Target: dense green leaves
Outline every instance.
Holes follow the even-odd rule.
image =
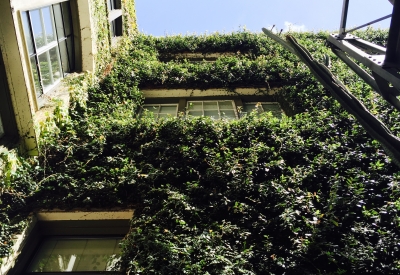
[[[73,89],[70,119],[56,122],[59,131],[42,130],[42,154],[35,164],[26,162],[25,168],[11,178],[12,187],[1,193],[2,204],[1,251],[3,256],[8,248],[4,241],[10,233],[9,225],[15,224],[18,217],[34,208],[53,207],[65,209],[80,207],[134,207],[136,211],[130,231],[123,242],[122,266],[134,274],[394,274],[400,271],[399,250],[400,173],[377,143],[369,137],[355,119],[347,114],[314,79],[301,62],[264,36],[244,31],[232,34],[201,36],[177,36],[161,38],[139,35],[122,45],[101,81],[79,81],[71,84]],[[138,118],[136,112],[142,103],[141,87],[173,87],[206,89],[220,87],[256,86],[269,87],[281,87],[280,95],[297,114],[280,120],[267,113],[258,118],[254,113],[235,121],[213,120],[209,118],[171,118],[156,120],[150,117]],[[336,60],[324,45],[326,33],[303,33],[294,35],[318,58],[328,53],[332,58],[332,69],[347,86],[354,93],[399,136],[400,116],[343,64]],[[236,54],[219,58],[214,62],[194,62],[172,58],[170,62],[161,60],[168,53],[193,52],[222,52],[227,50]],[[382,42],[382,32],[369,30],[359,35]]]

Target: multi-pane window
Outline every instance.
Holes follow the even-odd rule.
[[[210,117],[216,119],[224,118],[229,119],[234,119],[238,118],[235,106],[234,101],[230,100],[211,100],[209,101],[188,101],[186,110],[187,115],[194,116],[205,116]]]
[[[143,110],[147,110],[147,112],[153,113],[155,119],[156,118],[172,116],[177,116],[178,108],[178,104],[146,104],[143,106]]]
[[[237,119],[253,112],[260,114],[267,112],[271,112],[274,117],[281,118],[283,113],[283,112],[278,102],[257,102],[243,101],[238,99],[232,100],[193,100],[177,99],[178,103],[169,103],[145,104],[142,108],[142,114],[145,112],[149,112],[153,114],[154,118],[169,117],[174,117],[178,115],[178,112],[182,112],[189,116],[201,116],[210,117],[214,119]]]
[[[112,37],[122,36],[123,33],[122,20],[121,0],[108,0],[109,17],[111,36]]]
[[[113,270],[119,258],[120,251],[119,244],[122,238],[105,238],[53,237],[49,237],[44,240],[33,257],[31,262],[28,267],[26,274],[41,274],[39,273],[54,274],[51,272],[84,272],[88,274],[98,274],[95,272],[109,271]]]
[[[73,31],[72,26],[70,5],[68,1],[36,9],[22,12],[22,18],[24,33],[29,55],[36,92],[39,97],[48,91],[52,88],[64,77],[66,73],[70,72],[75,68],[74,61]]]

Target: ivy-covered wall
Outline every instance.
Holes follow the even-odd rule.
[[[95,64],[96,64],[96,72],[97,74],[104,71],[111,62],[111,39],[110,28],[108,19],[107,0],[90,0],[91,2],[93,23],[95,42],[97,49]],[[137,32],[135,4],[134,0],[122,0],[121,3],[122,8],[123,24],[123,32],[125,36],[131,36]]]
[[[365,133],[364,129],[321,86],[297,58],[263,35],[241,31],[233,34],[214,34],[207,36],[175,36],[159,38],[138,34],[122,42],[113,55],[113,65],[107,72],[71,81],[72,100],[68,117],[57,108],[55,118],[43,126],[41,141],[42,155],[35,159],[8,155],[10,168],[2,179],[1,200],[0,255],[7,255],[10,245],[10,236],[24,226],[24,218],[32,209],[51,208],[87,208],[135,207],[135,212],[130,231],[124,239],[121,267],[131,274],[397,274],[400,270],[399,254],[400,232],[400,173],[379,145]],[[195,89],[247,87],[280,87],[280,95],[293,105],[296,114],[278,119],[267,113],[261,116],[254,113],[234,121],[217,120],[180,116],[156,120],[149,114],[139,117],[137,113],[143,101],[142,89],[151,86]],[[400,116],[325,47],[326,32],[293,34],[320,60],[327,54],[332,57],[332,70],[396,135],[400,135]],[[180,59],[165,60],[165,54],[188,52],[226,52],[235,52],[234,56],[219,57],[215,62],[192,62]],[[383,44],[387,37],[386,31],[368,29],[358,35]]]

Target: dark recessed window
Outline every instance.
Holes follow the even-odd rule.
[[[122,36],[123,34],[122,10],[121,7],[121,0],[108,0],[107,2],[109,13],[109,19],[110,25],[111,37],[115,37]]]
[[[74,61],[73,28],[72,28],[70,4],[68,1],[32,10],[22,12],[22,20],[24,28],[24,33],[29,55],[30,61],[36,93],[38,97],[50,90],[59,83],[62,78],[68,73],[74,70],[75,66]]]
[[[45,238],[40,244],[28,267],[26,274],[36,274],[52,272],[70,273],[71,272],[87,272],[87,274],[96,274],[96,272],[111,271],[115,270],[116,264],[120,258],[120,250],[119,243],[122,238],[112,237],[101,238],[73,237],[54,237]]]

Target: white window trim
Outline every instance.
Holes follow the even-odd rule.
[[[62,80],[69,72],[63,72],[64,69],[61,63],[60,51],[59,47],[60,43],[66,40],[66,37],[55,37],[55,40],[49,43],[42,47],[36,48],[35,43],[35,38],[33,34],[33,27],[29,23],[29,31],[31,31],[31,41],[33,42],[33,46],[36,51],[33,56],[36,56],[34,60],[38,60],[40,55],[47,53],[54,48],[56,48],[58,53],[57,56],[59,70],[61,74],[60,78],[54,81],[51,66],[49,68],[50,72],[50,76],[52,84],[46,87],[43,84],[38,74],[40,85],[40,95],[38,95],[38,91],[36,91],[36,100],[38,103],[41,102],[40,97],[53,90],[60,84]],[[57,26],[55,25],[52,5],[57,4],[64,2],[72,2],[69,0],[40,0],[38,1],[33,1],[32,5],[24,5],[19,13],[20,20],[21,24],[21,35],[24,42],[24,46],[27,58],[27,62],[31,81],[32,81],[34,90],[35,92],[36,88],[35,77],[34,77],[32,68],[35,64],[32,64],[25,32],[22,13],[25,12],[30,12],[34,10],[40,10],[40,15],[42,27],[45,32],[46,29],[44,25],[42,12],[42,8],[50,7],[51,15],[51,19],[54,29],[54,35],[56,36],[56,32]],[[69,53],[74,56],[76,51],[74,41],[72,41],[73,53]],[[70,23],[72,29],[73,27],[72,17],[71,19],[72,14],[70,14]],[[72,37],[74,37],[74,30],[72,30]],[[75,63],[74,57],[72,58],[72,62]],[[37,63],[38,67],[40,67],[39,63]],[[72,13],[72,10],[69,11]]]

